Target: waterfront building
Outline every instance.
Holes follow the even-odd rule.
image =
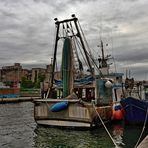
[[[8,66],[3,66],[1,70],[0,68],[0,82],[3,82],[8,84],[9,83],[13,84],[16,83],[21,82],[21,81],[24,76],[27,80],[31,80],[33,83],[38,81],[40,76],[44,77],[44,82],[49,82],[50,84],[51,79],[52,71],[51,73],[52,69],[52,64],[46,65],[46,68],[32,68],[31,70],[29,69],[24,69],[20,63],[14,63],[14,65]],[[59,79],[61,78],[61,74],[60,72],[56,72],[55,71],[54,78],[58,80]]]
[[[21,81],[22,73],[22,65],[21,67],[20,63],[14,63],[14,65],[10,66],[3,66],[1,70],[1,81],[4,82],[20,82]]]

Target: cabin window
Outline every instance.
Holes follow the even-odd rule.
[[[74,91],[78,98],[84,100],[82,101],[91,102],[92,99],[95,99],[95,93],[94,88],[75,88]]]
[[[85,89],[82,89],[82,99],[85,99],[86,97],[86,93]]]
[[[92,99],[95,99],[95,92],[93,88],[85,88],[84,90],[83,88],[82,95],[82,99],[87,102],[91,102]]]
[[[90,100],[94,99],[94,90],[92,88],[88,88],[87,90],[86,88],[86,100],[88,101],[92,101]]]
[[[74,88],[74,92],[77,96],[79,100],[80,99],[82,98],[82,89],[80,88]]]

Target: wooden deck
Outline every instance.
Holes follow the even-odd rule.
[[[148,134],[140,144],[139,144],[137,148],[148,148]]]

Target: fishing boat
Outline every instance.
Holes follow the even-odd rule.
[[[92,54],[88,47],[84,34],[77,17],[72,14],[72,18],[60,21],[56,17],[55,19],[56,33],[54,51],[53,59],[52,64],[52,70],[51,74],[50,85],[45,97],[42,99],[38,99],[34,100],[34,117],[37,124],[52,126],[67,127],[94,127],[110,121],[112,116],[112,102],[113,104],[112,84],[111,77],[116,77],[118,81],[122,75],[118,74],[118,79],[117,76],[113,74],[108,77],[108,73],[109,67],[107,64],[107,60],[104,56],[104,54],[102,51],[102,58],[99,59],[99,66],[95,61]],[[58,67],[59,67],[61,75],[59,79],[55,79],[55,75],[58,71]],[[59,41],[62,40],[63,46],[62,50],[58,50],[58,46],[61,42]],[[101,48],[103,51],[103,44],[101,41]],[[60,61],[61,66],[57,64]],[[61,62],[60,57],[61,54]]]
[[[127,92],[130,92],[126,98],[121,99],[121,101],[120,101],[122,106],[125,111],[125,119],[127,123],[132,124],[143,124],[147,122],[148,122],[148,96],[147,98],[148,90],[148,84],[146,83],[143,84],[141,83],[137,85],[136,83],[136,87],[133,86],[135,85],[130,82],[129,84],[132,84],[132,85],[127,85],[128,83],[126,85],[128,86],[126,86],[128,90]],[[134,88],[134,94],[133,92],[132,88],[133,90]],[[128,81],[130,80],[129,78]],[[133,82],[133,79],[132,80]]]
[[[127,97],[127,98],[121,100],[121,103],[125,111],[125,119],[128,123],[133,124],[141,124],[145,122],[148,122],[148,100],[139,100],[131,97]]]

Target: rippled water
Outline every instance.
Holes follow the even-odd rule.
[[[107,138],[106,134],[103,129],[102,129],[95,131],[81,131],[67,130],[63,130],[52,128],[47,128],[39,127],[41,128],[37,128],[36,132],[38,136],[35,139],[36,142],[35,145],[37,148],[44,147],[51,147],[55,148],[59,147],[73,148],[77,147],[78,148],[88,148],[93,147],[91,148],[99,147],[97,148],[110,147],[114,147],[112,143],[108,137]]]
[[[29,102],[24,102],[26,103],[7,104],[0,104],[0,148],[31,148],[34,144],[34,138],[35,134],[34,131],[36,127],[36,125],[33,118],[33,104]]]
[[[50,128],[39,126],[37,126],[34,120],[33,115],[33,104],[30,102],[22,102],[24,103],[4,104],[0,104],[0,148],[113,148],[115,147],[103,127],[91,131],[89,130],[82,131],[65,129]],[[125,127],[123,123],[119,123],[115,125],[108,125],[108,128],[111,134],[114,138],[117,144],[122,148],[133,148],[135,145],[140,135],[140,133],[142,129],[142,127],[136,126],[126,126]],[[144,132],[143,138],[147,133],[148,135],[148,129],[145,129],[145,134]]]

